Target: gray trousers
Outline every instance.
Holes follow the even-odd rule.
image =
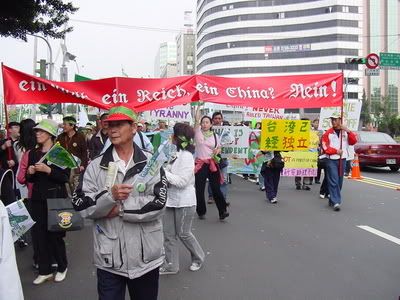
[[[179,258],[178,237],[184,245],[189,251],[191,255],[192,262],[203,263],[205,256],[204,251],[191,231],[193,218],[196,211],[196,206],[189,207],[175,208],[167,207],[166,212],[163,218],[164,242],[166,265],[165,267],[170,271],[179,271]]]

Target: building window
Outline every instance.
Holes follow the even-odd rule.
[[[342,8],[342,12],[347,13],[349,13],[349,6],[343,6]]]
[[[234,5],[229,5],[229,8],[230,10],[234,8]]]
[[[284,12],[280,12],[278,15],[279,20],[280,19],[284,19],[285,17],[285,13]]]
[[[333,9],[333,7],[332,6],[328,6],[330,7],[326,8],[325,12],[326,10],[326,13],[332,13]]]
[[[223,6],[222,9],[224,11],[228,8],[225,6]]]

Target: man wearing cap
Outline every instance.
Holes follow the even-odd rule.
[[[163,169],[157,170],[152,169],[153,173],[149,181],[138,183],[139,173],[143,170],[151,155],[143,151],[132,141],[136,131],[137,115],[131,110],[122,106],[118,106],[111,109],[106,120],[109,126],[109,138],[112,144],[104,152],[90,163],[74,196],[73,203],[76,210],[80,211],[82,216],[94,220],[94,263],[97,268],[98,289],[99,299],[125,299],[125,290],[127,285],[131,298],[147,300],[157,299],[158,290],[159,268],[162,264],[164,259],[162,226],[161,219],[166,203],[167,180]]]
[[[58,136],[57,140],[60,144],[64,148],[73,155],[80,159],[81,163],[79,169],[75,169],[71,171],[70,186],[72,192],[74,191],[78,183],[79,179],[79,173],[83,171],[86,167],[88,163],[88,153],[86,140],[84,135],[76,130],[76,120],[73,116],[68,116],[63,118],[63,132]]]
[[[99,129],[97,133],[93,136],[89,143],[89,155],[90,159],[93,159],[100,154],[105,144],[108,139],[108,125],[106,121],[105,123],[105,119],[108,117],[108,113],[103,113],[100,117],[100,119],[98,123]]]
[[[342,125],[342,120],[340,114],[334,113],[330,116],[332,127],[325,132],[322,137],[322,148],[327,158],[326,165],[328,188],[330,196],[329,204],[332,205],[335,211],[339,211],[342,202],[341,195],[341,191],[343,180],[346,159],[348,155],[348,146],[356,144],[357,140],[356,134],[350,131],[346,126]]]
[[[134,142],[143,150],[150,151],[148,152],[153,152],[153,146],[148,137],[144,134],[142,130],[143,128],[143,123],[139,122],[137,124],[137,131],[134,137]]]

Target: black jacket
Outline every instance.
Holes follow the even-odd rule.
[[[65,184],[69,180],[70,169],[66,169],[64,170],[52,164],[50,165],[51,173],[47,174],[42,172],[38,172],[32,175],[27,174],[27,181],[33,183],[32,192],[32,218],[37,222],[47,224],[47,198],[65,198],[68,196]],[[28,167],[34,165],[39,161],[44,154],[40,149],[36,149],[29,152]],[[47,164],[46,158],[43,163]]]

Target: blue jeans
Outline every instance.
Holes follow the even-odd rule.
[[[341,190],[343,183],[343,179],[345,168],[346,160],[342,158],[341,166],[339,171],[339,164],[340,160],[334,160],[328,159],[326,162],[326,173],[329,193],[330,195],[330,201],[334,204],[341,204],[342,201],[341,196]]]
[[[220,186],[221,193],[222,193],[225,199],[227,199],[228,180],[228,166],[226,167],[221,169],[221,173],[224,179],[224,181]],[[212,185],[208,184],[208,196],[209,198],[213,198],[212,189],[211,191],[211,186]]]
[[[266,168],[265,173],[263,173],[265,189],[266,189],[266,195],[268,200],[270,201],[275,198],[277,197],[278,188],[280,179],[280,174],[281,170],[279,169],[270,168]]]
[[[126,287],[128,287],[129,294],[131,299],[140,300],[157,300],[158,295],[159,267],[143,275],[140,277],[133,279],[112,273],[101,269],[97,269],[98,288],[99,300],[125,300],[125,295]]]

